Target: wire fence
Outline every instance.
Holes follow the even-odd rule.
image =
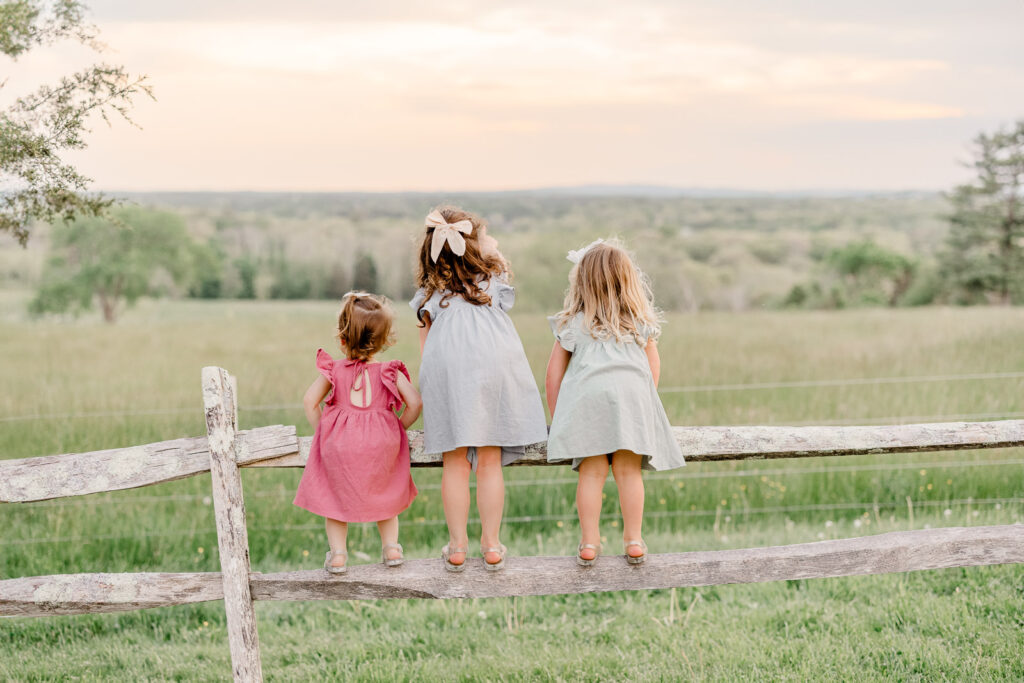
[[[885,463],[866,465],[834,465],[798,468],[792,467],[771,467],[734,470],[717,469],[710,471],[644,473],[644,481],[672,481],[685,482],[689,480],[745,478],[765,476],[774,477],[799,476],[813,474],[879,472],[930,469],[946,469],[1024,465],[1024,459],[1003,459],[998,460],[918,461],[902,463]],[[77,500],[62,500],[25,503],[14,509],[101,506],[111,505],[115,507],[178,502],[200,502],[205,505],[213,504],[209,494],[171,494],[167,495],[110,497],[105,497],[88,497]],[[505,479],[505,487],[559,486],[577,484],[578,479],[573,477],[554,477],[531,479]],[[255,491],[247,494],[246,498],[269,498],[286,499],[294,496],[294,491],[277,489],[269,491]],[[442,486],[438,483],[417,484],[418,491],[438,491]],[[475,489],[475,482],[470,482],[470,487]]]
[[[941,501],[881,501],[771,506],[755,508],[727,508],[720,506],[713,509],[685,510],[657,510],[645,511],[645,519],[733,516],[856,510],[869,514],[873,511],[885,509],[945,507],[944,514],[953,507],[976,506],[990,506],[1000,511],[1004,505],[1024,504],[1024,497],[977,499],[972,498]],[[0,546],[20,546],[57,543],[85,543],[99,541],[176,537],[216,536],[216,529],[193,529],[176,531],[148,532],[123,535],[116,534],[88,536],[36,537],[25,539],[8,539],[0,541]],[[578,518],[574,515],[528,515],[503,518],[503,524],[519,525],[541,523],[575,522]],[[323,523],[311,524],[262,526],[249,525],[248,534],[288,531],[323,531]],[[404,521],[404,525],[419,526],[442,526],[446,524],[445,519],[427,518],[422,517]],[[602,513],[601,519],[616,520],[620,518],[619,513]],[[479,524],[479,518],[471,518],[468,523]]]
[[[783,389],[816,388],[898,384],[1014,379],[1024,379],[1024,371],[1014,372],[972,373],[937,375],[876,377],[870,378],[846,378],[709,385],[696,385],[661,387],[657,390],[662,394],[683,393],[696,393],[730,391],[753,391]],[[169,415],[195,413],[195,407],[144,410],[114,410],[31,414],[0,417],[0,422],[12,422],[46,420]],[[284,410],[302,410],[301,403],[258,404],[238,407],[241,412],[266,412]],[[910,419],[906,418],[865,418],[877,420]],[[986,415],[1005,416],[1005,413],[991,413]],[[830,424],[819,422],[813,424]],[[975,414],[980,418],[983,414]]]

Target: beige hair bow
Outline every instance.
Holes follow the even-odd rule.
[[[436,262],[446,242],[456,256],[461,256],[465,253],[466,247],[465,239],[460,233],[471,234],[473,227],[471,220],[462,220],[449,224],[438,210],[434,210],[426,217],[425,226],[434,228],[431,246],[431,260]]]

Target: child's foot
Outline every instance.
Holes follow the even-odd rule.
[[[581,566],[589,566],[593,565],[600,552],[601,548],[600,544],[590,544],[581,542],[578,547],[577,558],[577,563]]]
[[[341,574],[347,572],[347,551],[339,551],[329,550],[326,554],[324,568],[331,574]]]
[[[507,552],[507,548],[502,543],[494,547],[481,547],[481,552],[483,556],[485,564],[485,569],[495,571],[502,569],[504,566],[505,556]]]
[[[646,560],[647,546],[643,540],[634,540],[625,542],[625,552],[628,564],[641,564]]]
[[[388,567],[393,567],[400,566],[404,561],[404,551],[401,545],[397,543],[388,543],[383,546],[382,553],[382,562]]]
[[[446,570],[453,572],[457,572],[462,571],[465,567],[466,554],[469,548],[456,546],[450,543],[442,548],[442,557]]]

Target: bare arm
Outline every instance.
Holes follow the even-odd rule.
[[[397,388],[406,406],[400,418],[403,428],[408,429],[416,420],[420,415],[423,405],[421,395],[406,377],[401,373],[397,373]]]
[[[645,347],[645,351],[651,371],[655,387],[657,387],[660,376],[660,356],[657,347],[657,342],[650,339]]]
[[[571,357],[571,353],[567,351],[556,341],[553,346],[547,366],[545,381],[546,396],[550,414],[554,416],[560,386]]]
[[[419,328],[420,352],[422,357],[423,350],[431,325],[431,321],[429,313],[424,312],[422,315],[421,320],[424,326]]]
[[[330,391],[332,386],[330,382],[322,376],[318,376],[316,380],[312,383],[305,393],[303,400],[303,404],[306,417],[310,424],[315,429],[318,425],[321,414],[321,403]]]

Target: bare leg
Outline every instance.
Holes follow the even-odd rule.
[[[623,518],[623,541],[642,540],[642,527],[644,504],[644,486],[641,471],[642,456],[627,450],[620,450],[613,455],[612,470],[618,488],[620,505]],[[627,551],[631,557],[639,557],[644,554],[642,547],[632,546]]]
[[[609,469],[608,461],[605,455],[583,458],[578,471],[579,477],[576,499],[581,531],[581,542],[586,544],[600,545],[600,519],[603,488]],[[579,556],[585,560],[593,560],[596,556],[596,551],[592,549],[582,549]]]
[[[501,465],[501,448],[492,446],[477,448],[477,506],[481,521],[481,547],[498,547],[501,523],[503,514],[505,490]],[[484,553],[484,561],[490,564],[497,564],[501,558],[497,552]]]
[[[449,533],[449,548],[468,548],[468,538],[467,527],[470,501],[469,481],[471,467],[466,457],[466,448],[460,448],[443,454],[442,491],[442,500]],[[452,553],[449,558],[450,564],[461,565],[465,560],[465,553]]]
[[[382,520],[377,522],[378,529],[381,537],[382,547],[388,544],[397,544],[399,533],[399,521],[397,516],[386,520]],[[396,548],[390,548],[385,553],[386,559],[396,560],[402,557],[402,553]]]
[[[347,523],[327,518],[325,518],[325,526],[330,548],[334,552],[344,552],[347,548]],[[347,561],[347,556],[343,555],[337,555],[332,557],[331,562],[331,566],[340,567],[345,565]]]

